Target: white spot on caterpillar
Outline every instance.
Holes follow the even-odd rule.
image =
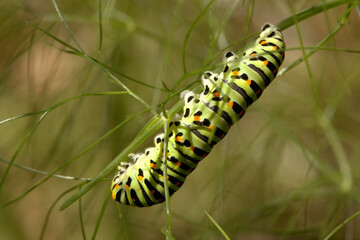
[[[187,93],[192,91],[188,90],[185,90],[180,93],[180,98],[184,98]]]

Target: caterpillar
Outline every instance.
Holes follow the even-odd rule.
[[[185,103],[182,117],[171,121],[169,127],[167,158],[167,177],[170,195],[177,191],[183,184],[187,176],[195,169],[199,162],[209,154],[211,150],[220,140],[224,138],[231,126],[243,116],[247,108],[262,95],[264,90],[276,76],[279,68],[285,57],[285,45],[281,31],[275,25],[265,24],[262,29],[259,37],[251,48],[247,49],[240,58],[232,52],[226,52],[225,57],[225,66],[222,72],[218,74],[207,71],[202,75],[203,92],[198,94],[188,91],[183,95]],[[147,149],[141,154],[130,154],[129,157],[133,159],[134,163],[121,162],[111,185],[112,198],[121,203],[132,206],[145,207],[163,202],[165,198],[163,164],[164,134],[158,134],[154,140],[155,146]]]

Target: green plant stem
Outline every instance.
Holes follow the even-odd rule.
[[[32,172],[38,174],[48,175],[52,175],[52,176],[60,179],[69,180],[74,180],[89,181],[92,179],[90,178],[76,177],[60,175],[58,174],[52,174],[49,172],[44,171],[32,168],[22,165],[14,163],[12,165],[19,168]],[[5,164],[9,165],[10,162],[4,159],[0,158],[0,161],[4,163]]]
[[[101,221],[105,211],[107,205],[109,201],[111,196],[111,192],[110,189],[109,189],[107,194],[105,198],[99,215],[97,219],[96,226],[95,224],[94,232],[91,239],[94,240],[96,239],[96,237],[98,230],[100,226]]]
[[[128,240],[130,239],[128,230],[123,214],[122,210],[121,205],[122,204],[118,203],[117,206],[118,211],[121,224],[123,228],[126,239]]]
[[[78,208],[79,210],[79,219],[82,236],[82,239],[86,240],[87,239],[86,236],[85,228],[83,219],[82,208],[82,202],[81,197],[78,202],[79,204]]]
[[[210,8],[213,4],[214,4],[215,0],[211,0],[199,14],[192,23],[185,36],[182,49],[182,57],[183,71],[185,75],[187,73],[186,62],[186,51],[188,42],[190,38],[190,36],[193,31],[195,27],[199,21],[205,14]]]
[[[169,137],[168,138],[169,132],[169,120],[165,118],[164,121],[164,141],[163,158],[163,162],[164,162],[163,166],[164,186],[165,193],[166,209],[167,218],[166,231],[166,239],[172,239],[172,232],[171,217],[170,198],[168,182],[167,176],[168,178],[167,171],[167,157]]]
[[[281,21],[277,24],[276,25],[282,30],[284,30],[292,26],[297,22],[301,22],[306,19],[330,9],[333,8],[337,7],[341,5],[353,3],[355,1],[353,0],[326,0],[318,3],[304,10],[300,11],[300,12]]]
[[[99,16],[98,14],[99,22],[99,46],[98,51],[100,52],[102,48],[103,38],[103,33],[102,16],[102,0],[98,0],[99,4]]]
[[[75,37],[72,33],[70,29],[62,15],[55,0],[51,0],[60,19],[63,23],[69,34],[75,43],[82,53],[84,53],[84,51],[81,47],[81,46],[78,42]]]
[[[44,222],[39,239],[41,240],[44,239],[45,232],[47,227],[48,223],[49,222],[51,213],[56,205],[62,197],[66,195],[68,193],[80,187],[86,183],[84,182],[79,184],[78,184],[72,187],[64,192],[58,197],[56,199],[51,206],[45,218]]]
[[[329,240],[337,231],[343,227],[352,220],[356,217],[360,215],[360,211],[357,212],[348,218],[342,223],[339,225],[331,232],[323,239],[325,240]]]
[[[207,212],[206,210],[205,213],[211,221],[221,233],[226,240],[230,240],[230,239],[226,233],[225,232],[220,226]]]

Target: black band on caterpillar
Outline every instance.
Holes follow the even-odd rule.
[[[184,97],[185,105],[183,110],[184,114],[181,119],[170,123],[167,159],[167,176],[170,196],[180,188],[189,174],[194,170],[199,162],[209,154],[214,145],[224,138],[230,127],[242,117],[249,106],[259,98],[264,90],[276,76],[279,68],[284,59],[285,47],[282,32],[275,26],[267,23],[262,29],[259,37],[255,42],[253,47],[245,51],[241,58],[231,52],[225,54],[225,68],[219,75],[208,71],[203,74],[202,79],[204,90],[199,96],[188,90]],[[111,187],[113,199],[127,205],[142,207],[164,202],[165,198],[163,167],[164,134],[159,134],[154,141],[155,147],[149,148],[142,154],[130,154],[135,163],[121,163],[118,172],[113,179]]]

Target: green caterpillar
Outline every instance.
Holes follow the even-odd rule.
[[[209,154],[214,145],[224,138],[230,127],[242,117],[249,106],[260,97],[264,90],[276,76],[279,68],[284,59],[285,45],[282,33],[275,25],[266,24],[263,28],[253,47],[245,51],[241,58],[231,52],[226,53],[224,70],[219,74],[213,73],[208,71],[203,74],[202,79],[204,89],[202,93],[198,95],[188,90],[184,96],[185,104],[182,118],[172,121],[169,125],[169,136],[167,158],[167,176],[170,196],[177,191],[182,185],[189,174],[195,169],[199,162]],[[135,163],[121,163],[118,172],[113,179],[111,187],[113,199],[127,205],[142,207],[149,206],[163,202],[165,198],[163,166],[164,133],[155,137],[155,147],[149,148],[142,154],[130,154],[129,157],[133,159]]]

